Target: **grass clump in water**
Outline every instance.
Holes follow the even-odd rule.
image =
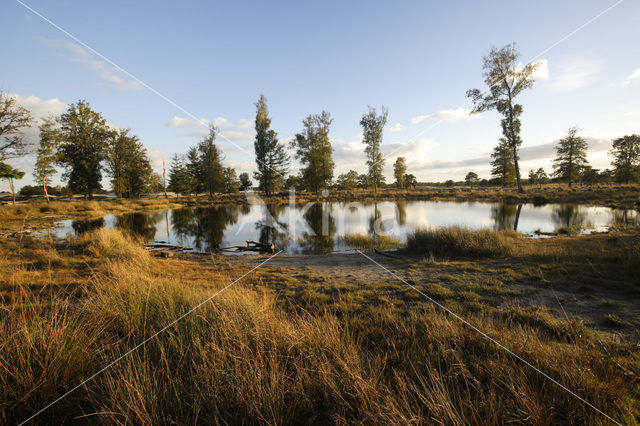
[[[474,230],[466,227],[454,226],[449,227],[421,229],[409,234],[407,240],[407,251],[422,254],[430,254],[438,256],[463,256],[476,257],[509,256],[514,253],[514,237],[506,233],[486,229]]]
[[[345,235],[339,238],[345,245],[354,249],[364,250],[377,249],[385,250],[386,249],[397,248],[401,246],[401,241],[391,236],[383,235],[377,235],[379,236],[360,234],[354,234],[352,235]]]

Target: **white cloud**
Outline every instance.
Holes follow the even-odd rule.
[[[551,78],[550,73],[548,61],[547,59],[542,59],[538,61],[537,60],[538,67],[535,71],[533,75],[534,76],[536,80],[548,80]]]
[[[16,98],[16,104],[29,110],[35,119],[39,119],[44,118],[50,115],[59,115],[68,108],[68,105],[57,98],[52,98],[47,100],[43,100],[36,96],[31,95],[26,97],[15,94],[7,95]]]
[[[237,123],[237,126],[239,129],[250,128],[253,126],[254,122],[253,120],[242,118],[243,119],[239,119]]]
[[[253,135],[235,130],[223,130],[217,135],[222,139],[234,142],[239,141],[246,141],[251,140],[255,137]]]
[[[189,119],[177,116],[175,116],[165,124],[168,127],[184,127],[189,126],[193,123]]]
[[[553,86],[557,89],[563,91],[569,91],[578,89],[587,86],[595,81],[595,77],[600,69],[600,65],[593,61],[580,61],[565,65],[564,65],[553,79]]]
[[[401,156],[405,157],[407,160],[407,164],[420,164],[427,160],[430,151],[439,144],[433,139],[428,139],[424,138],[415,140],[402,142],[395,142],[382,145],[382,151],[384,156],[387,157],[387,161],[392,163],[396,157]]]
[[[141,90],[142,86],[138,81],[124,77],[122,72],[116,68],[101,60],[96,58],[95,55],[83,47],[77,44],[63,40],[41,38],[42,42],[56,50],[58,54],[70,61],[79,63],[94,73],[101,79],[108,83],[112,87],[118,90],[124,91]]]
[[[631,74],[623,80],[623,84],[628,85],[626,84],[630,84],[634,79],[640,79],[640,67],[639,67],[634,70],[633,70]]]
[[[633,111],[625,114],[625,116],[630,117],[636,118],[640,118],[640,110],[636,110],[638,111]]]
[[[454,109],[441,110],[434,114],[412,117],[411,121],[414,125],[428,119],[432,119],[450,122],[453,122],[463,120],[467,121],[478,117],[478,114],[471,114],[472,110],[466,108],[460,107],[454,110]]]
[[[388,131],[391,132],[399,132],[405,130],[405,126],[404,126],[400,123],[398,123],[388,128]]]

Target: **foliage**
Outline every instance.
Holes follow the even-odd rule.
[[[415,189],[417,185],[417,180],[414,174],[405,174],[404,179],[404,183],[406,188],[413,188]]]
[[[396,186],[397,188],[402,189],[406,187],[406,183],[405,178],[407,169],[405,157],[399,156],[396,160],[394,164],[394,174]]]
[[[27,153],[27,145],[24,138],[23,132],[23,128],[30,126],[32,119],[30,112],[26,109],[16,104],[16,98],[0,91],[0,162],[10,158],[21,157]]]
[[[0,179],[5,179],[9,181],[12,194],[12,200],[15,205],[15,194],[14,179],[22,179],[26,172],[20,171],[5,163],[0,162]]]
[[[224,175],[224,188],[226,193],[230,193],[237,192],[240,188],[242,184],[240,180],[236,176],[236,172],[234,168],[230,167],[225,167],[223,171]]]
[[[43,186],[38,185],[23,185],[18,193],[22,196],[42,196],[45,194]],[[69,196],[73,194],[68,188],[59,186],[50,186],[48,184],[46,190],[48,195],[61,196],[59,195]]]
[[[59,133],[60,139],[58,163],[65,167],[64,177],[68,182],[68,187],[75,193],[80,193],[91,198],[95,192],[101,188],[102,168],[101,164],[105,159],[108,140],[112,133],[101,114],[92,110],[86,101],[81,100],[71,105],[66,112],[60,116],[60,129]]]
[[[346,190],[357,188],[358,174],[355,170],[351,170],[346,173],[341,174],[337,177],[336,182],[336,186],[341,189]]]
[[[221,192],[225,190],[224,179],[224,172],[221,160],[221,153],[215,143],[217,128],[212,125],[209,129],[209,133],[197,146],[190,148],[187,155],[189,160],[188,168],[194,178],[196,191],[203,191],[208,192],[210,199],[215,192]]]
[[[635,134],[631,135],[626,135],[613,141],[613,146],[610,152],[613,158],[614,173],[616,181],[625,183],[636,182],[640,180],[640,135]]]
[[[547,174],[544,170],[543,168],[539,168],[536,172],[532,168],[529,172],[529,183],[541,185],[548,182],[549,179]]]
[[[151,182],[153,171],[144,146],[135,135],[129,135],[129,129],[121,129],[117,132],[114,132],[109,139],[107,150],[106,160],[107,170],[111,177],[111,183],[113,191],[121,197],[138,197],[142,194],[150,190]]]
[[[301,175],[306,188],[317,193],[322,189],[329,186],[333,177],[335,163],[332,158],[333,149],[329,137],[329,130],[332,120],[328,112],[322,111],[320,114],[310,115],[303,121],[304,128],[302,132],[297,134],[292,142],[292,147],[296,149],[296,157],[302,164]]]
[[[478,184],[479,183],[479,179],[478,175],[474,172],[470,172],[466,175],[465,180],[466,184],[470,186],[471,187]]]
[[[169,190],[178,194],[186,195],[195,192],[197,183],[187,164],[184,156],[175,154],[170,165],[168,190]]]
[[[239,175],[240,183],[240,190],[246,190],[251,188],[252,187],[252,183],[249,176],[248,172],[244,172]]]
[[[374,193],[380,185],[384,182],[383,168],[384,164],[384,159],[380,150],[380,144],[382,143],[384,127],[387,121],[388,111],[383,107],[380,115],[377,115],[375,108],[369,107],[368,112],[363,115],[361,119],[360,124],[363,130],[363,140],[362,142],[365,146],[365,153],[367,161],[369,181],[374,185]]]
[[[488,88],[488,93],[483,93],[478,89],[467,90],[467,96],[474,101],[474,113],[495,109],[504,117],[501,121],[503,134],[512,152],[516,176],[516,180],[519,192],[522,192],[518,159],[518,148],[522,142],[520,135],[521,122],[519,118],[522,113],[522,106],[513,101],[525,89],[532,87],[534,80],[533,74],[539,65],[538,63],[530,63],[523,66],[518,62],[519,54],[514,44],[509,44],[500,49],[492,48],[488,55],[483,58],[483,75],[484,81]]]
[[[299,175],[289,175],[286,179],[284,183],[284,187],[288,190],[291,188],[293,188],[297,190],[301,190],[304,189],[304,182],[301,176]]]
[[[572,183],[579,180],[583,169],[588,164],[586,156],[587,143],[584,138],[577,136],[579,130],[577,127],[573,127],[568,130],[565,138],[561,139],[556,147],[556,157],[554,160],[554,176],[569,183],[572,187]]]
[[[254,145],[256,160],[257,170],[254,174],[254,178],[258,180],[259,188],[269,195],[278,190],[287,171],[289,163],[289,158],[284,145],[278,141],[276,132],[270,128],[271,123],[266,102],[267,101],[264,95],[260,95],[260,98],[256,104],[256,112],[255,125],[256,135]]]
[[[59,133],[57,129],[57,120],[54,116],[45,119],[43,123],[39,126],[39,145],[37,149],[37,156],[33,172],[33,176],[37,182],[42,184],[43,193],[48,198],[47,186],[51,184],[51,176],[56,173],[55,163],[58,157],[58,153]]]
[[[505,187],[513,185],[515,182],[515,168],[512,153],[507,138],[502,137],[491,155],[492,159],[491,164],[492,168],[491,175],[500,182],[501,186]]]

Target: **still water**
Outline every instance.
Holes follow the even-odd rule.
[[[274,243],[277,249],[289,253],[324,253],[351,249],[343,240],[344,236],[363,234],[367,235],[386,234],[404,242],[408,233],[419,228],[460,225],[472,228],[509,229],[533,236],[536,231],[550,233],[562,228],[574,228],[586,233],[605,230],[614,223],[640,223],[640,215],[637,211],[564,204],[549,204],[542,206],[479,202],[389,201],[374,203],[357,203],[329,202],[295,206],[277,205],[220,206],[201,208],[185,208],[159,212],[110,215],[94,220],[69,220],[56,223],[55,234],[60,237],[75,235],[100,227],[123,229],[140,236],[147,242],[160,241],[204,251],[214,250],[218,247],[245,245],[246,240]]]

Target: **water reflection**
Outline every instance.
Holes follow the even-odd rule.
[[[103,217],[98,219],[88,220],[74,220],[71,225],[76,235],[79,235],[95,229],[101,228],[105,226],[105,221]]]
[[[552,219],[557,226],[557,228],[582,228],[586,219],[586,214],[582,210],[581,206],[571,204],[555,205],[553,209]]]
[[[335,219],[331,213],[328,203],[324,202],[322,203],[316,203],[309,207],[304,217],[311,232],[304,232],[299,242],[301,249],[303,253],[317,254],[331,252],[334,247],[334,235],[336,231]]]
[[[154,240],[157,229],[157,224],[162,220],[163,216],[161,212],[155,212],[153,213],[133,213],[116,216],[115,221],[115,228],[121,229],[126,231],[133,235],[141,237],[146,243]]]
[[[220,247],[223,240],[225,228],[229,225],[233,225],[237,222],[241,208],[237,206],[213,206],[205,208],[185,208],[172,211],[171,222],[174,235],[178,242],[182,245],[189,246],[200,251],[210,251],[215,250]]]
[[[408,233],[419,228],[461,225],[473,228],[493,228],[499,230],[515,230],[532,235],[537,230],[547,233],[557,232],[559,228],[582,228],[585,232],[602,229],[613,224],[638,224],[640,217],[637,211],[563,204],[549,204],[537,207],[531,204],[515,204],[474,202],[386,201],[377,203],[317,203],[309,205],[252,205],[187,208],[160,212],[127,214],[118,216],[110,215],[97,219],[60,222],[54,231],[56,236],[78,235],[100,227],[118,228],[137,235],[146,241],[157,240],[194,248],[199,251],[214,251],[221,246],[245,245],[245,239],[275,245],[277,249],[290,253],[322,253],[352,248],[345,246],[344,236],[359,234],[380,235],[384,233],[404,241]]]

